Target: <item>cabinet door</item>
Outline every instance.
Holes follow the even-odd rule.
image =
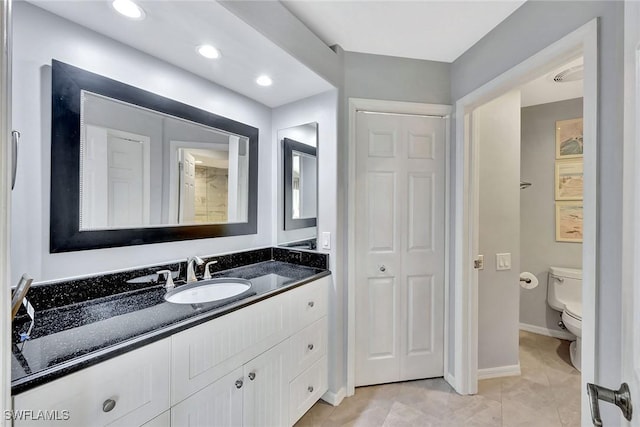
[[[171,427],[241,427],[243,423],[243,393],[246,387],[246,379],[243,379],[243,368],[238,368],[172,408],[171,413]]]
[[[244,405],[243,409],[245,426],[252,426],[271,427],[288,425],[288,404],[289,400],[288,371],[289,340],[286,340],[251,361],[244,366],[244,374],[246,385],[244,392]]]

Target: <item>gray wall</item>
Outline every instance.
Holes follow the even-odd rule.
[[[472,115],[479,154],[479,253],[484,255],[484,269],[478,272],[478,370],[519,365],[518,317],[519,299],[520,204],[519,200],[520,152],[520,91],[513,91],[477,109]],[[511,253],[511,270],[498,270],[496,265],[496,253]]]
[[[442,104],[451,104],[450,85],[450,74],[451,64],[439,62],[351,52],[345,52],[345,92],[348,97],[429,103]]]
[[[586,1],[582,2],[564,1],[531,1],[526,3],[455,61],[452,66],[452,98],[456,100],[476,89],[564,36],[595,18],[599,18],[598,69],[599,76],[598,105],[599,116],[598,121],[598,231],[599,238],[597,276],[598,324],[607,326],[598,330],[596,339],[599,361],[596,367],[596,379],[603,384],[617,385],[621,382],[620,361],[621,338],[620,334],[622,225],[623,109],[623,53],[624,3],[619,1]],[[609,414],[619,415],[606,409]],[[455,123],[451,129],[455,133]]]
[[[546,302],[547,292],[547,274],[550,266],[582,268],[582,243],[556,242],[555,237],[555,125],[555,121],[582,117],[583,99],[579,98],[528,107],[521,109],[521,176],[524,181],[532,182],[532,186],[520,192],[521,210],[521,270],[535,274],[539,281],[539,286],[534,289],[520,289],[520,322],[529,325],[561,331],[557,324],[560,318],[560,313],[550,308]]]

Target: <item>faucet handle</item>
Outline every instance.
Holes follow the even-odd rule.
[[[207,280],[212,278],[209,267],[218,263],[218,260],[214,260],[209,262],[208,262],[205,266],[203,279]]]
[[[174,289],[174,285],[172,275],[172,271],[168,270],[161,270],[156,273],[157,274],[159,278],[162,274],[166,276],[165,288],[168,290]]]

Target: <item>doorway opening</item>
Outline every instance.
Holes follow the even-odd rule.
[[[482,238],[483,191],[481,175],[483,171],[483,146],[477,143],[478,138],[482,139],[482,126],[474,122],[482,119],[483,108],[499,108],[492,101],[516,106],[515,117],[520,118],[519,92],[515,90],[536,79],[545,76],[579,58],[583,58],[584,76],[582,113],[584,138],[582,158],[583,177],[582,224],[583,249],[581,254],[582,274],[582,332],[581,355],[582,384],[593,381],[595,366],[596,227],[597,97],[597,24],[592,21],[485,85],[456,102],[456,185],[455,266],[453,282],[454,316],[451,320],[454,338],[452,355],[454,370],[449,379],[460,394],[476,394],[479,377],[515,374],[519,371],[518,358],[499,366],[493,372],[479,371],[485,361],[479,354],[479,341],[482,316],[481,295],[485,290],[480,282],[480,272],[473,266],[478,255],[483,254],[485,268],[490,265],[495,274],[513,275],[508,292],[518,297],[521,257],[509,257],[527,242],[520,242],[505,250],[489,247],[490,253],[482,254],[479,245]],[[580,202],[561,195],[558,200],[553,189],[554,221],[554,240],[568,239],[578,234],[573,221],[577,206],[567,206],[567,202]],[[517,349],[519,322],[518,302],[500,304],[500,293],[492,296],[500,307],[510,307],[511,320],[507,328],[513,348]],[[513,164],[500,164],[527,188],[528,181]],[[534,186],[521,190],[517,181],[509,190],[518,203],[511,202],[519,212],[520,196]],[[562,163],[559,168],[563,175],[576,175],[578,168]],[[588,403],[582,395],[581,410],[584,420],[588,415]],[[516,159],[519,167],[519,130],[511,131],[518,140]],[[565,145],[566,151],[579,142],[569,140]],[[552,162],[571,160],[558,155]],[[516,226],[515,234],[520,235],[520,229]],[[486,131],[507,131],[493,128]],[[557,228],[555,217],[561,220]],[[557,167],[554,163],[554,181]],[[561,190],[569,191],[565,184]],[[555,228],[559,229],[559,234],[555,236]],[[502,228],[497,224],[498,235]]]

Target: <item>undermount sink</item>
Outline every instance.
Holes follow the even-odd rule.
[[[181,304],[199,304],[219,301],[231,298],[251,290],[251,282],[245,279],[227,278],[218,278],[195,282],[175,288],[165,294],[164,299],[170,303]]]

